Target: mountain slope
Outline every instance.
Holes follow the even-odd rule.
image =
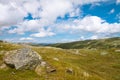
[[[76,49],[89,48],[89,49],[94,48],[103,49],[116,48],[120,48],[120,38],[118,37],[114,38],[103,39],[95,40],[91,40],[79,41],[67,43],[60,43],[49,45],[50,46],[54,47],[58,47],[66,49]]]

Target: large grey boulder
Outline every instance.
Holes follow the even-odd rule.
[[[41,63],[41,56],[36,52],[28,48],[24,48],[22,49],[11,51],[7,53],[6,54],[4,58],[4,60],[5,64],[13,68],[18,69],[31,69],[31,70],[36,68],[37,65]]]

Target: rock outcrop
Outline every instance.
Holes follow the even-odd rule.
[[[24,48],[22,49],[11,51],[7,53],[6,54],[4,58],[4,60],[5,64],[9,66],[10,67],[17,69],[28,69],[32,70],[36,68],[37,65],[41,63],[41,57],[38,53],[34,51],[29,48]]]

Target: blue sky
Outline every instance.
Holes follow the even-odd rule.
[[[16,0],[1,0],[0,3],[0,39],[12,42],[25,42],[44,43],[48,43],[67,42],[90,39],[96,39],[112,37],[120,37],[120,0]]]

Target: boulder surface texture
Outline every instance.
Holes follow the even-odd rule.
[[[4,58],[4,60],[5,64],[9,66],[10,67],[17,69],[31,69],[31,70],[36,68],[37,65],[41,63],[42,59],[41,61],[41,56],[36,52],[32,50],[29,48],[24,48],[22,49],[11,51],[7,53],[6,54]]]

